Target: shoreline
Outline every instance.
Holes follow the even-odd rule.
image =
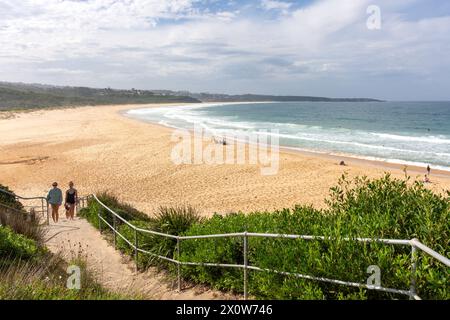
[[[415,177],[421,175],[423,177],[427,172],[426,167],[412,164],[405,164],[393,162],[388,160],[368,159],[361,156],[346,154],[339,155],[331,152],[324,152],[308,150],[305,150],[299,147],[284,146],[280,144],[280,151],[285,153],[298,154],[305,156],[315,157],[337,161],[344,161],[348,165],[353,163],[391,170],[397,170],[404,172],[405,166],[410,177],[414,177],[409,173],[413,173]],[[140,118],[132,115],[128,115],[127,112],[131,110],[144,109],[146,108],[138,108],[134,109],[127,109],[119,111],[119,114],[124,117],[151,125],[170,130],[183,129],[165,125]],[[450,179],[450,170],[435,169],[430,164],[431,170],[430,176]],[[219,106],[225,105],[240,104],[242,103],[230,103],[224,102],[222,103],[210,103]],[[248,102],[248,104],[270,103],[268,102]],[[192,133],[194,129],[186,129]],[[249,145],[249,143],[245,141],[245,145]]]
[[[427,173],[426,167],[424,167],[413,165],[408,165],[392,162],[380,160],[376,160],[366,159],[362,157],[360,158],[356,156],[346,155],[337,155],[329,153],[323,153],[311,151],[297,149],[286,147],[280,147],[285,152],[299,153],[304,155],[315,156],[329,159],[333,159],[337,161],[344,161],[347,165],[352,164],[360,164],[369,166],[377,168],[383,168],[389,170],[394,170],[403,171],[406,166],[408,175],[412,177],[411,173],[415,173],[415,176],[421,175],[422,176]],[[438,169],[431,168],[430,176],[433,177],[433,176],[437,177],[450,179],[450,171]]]
[[[36,111],[32,113],[17,114],[16,118],[0,120],[0,183],[8,186],[18,194],[26,196],[45,196],[54,180],[58,182],[64,190],[68,181],[74,181],[80,195],[109,191],[118,196],[121,201],[127,202],[150,215],[163,206],[192,205],[204,216],[234,212],[272,211],[299,205],[311,205],[318,209],[327,207],[324,201],[328,196],[330,188],[336,185],[342,174],[348,173],[349,179],[365,175],[370,179],[379,178],[386,172],[390,172],[394,178],[404,179],[402,168],[391,168],[385,164],[362,160],[348,159],[346,168],[338,164],[342,157],[280,149],[279,169],[277,174],[272,176],[261,176],[261,166],[249,164],[229,165],[191,164],[175,165],[169,157],[176,143],[171,140],[173,130],[165,126],[121,115],[125,109],[168,107],[169,104],[95,107],[78,107],[72,110],[70,119],[67,110]],[[450,190],[450,176],[445,174],[441,177],[432,169],[431,184],[425,184],[428,189],[441,194],[446,190]],[[411,167],[408,172],[412,179],[417,178]],[[423,173],[418,172],[417,179],[423,177]]]

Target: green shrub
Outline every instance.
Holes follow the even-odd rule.
[[[9,227],[0,226],[0,257],[12,259],[17,257],[23,259],[29,259],[35,256],[38,252],[38,247],[33,239],[29,239],[22,235],[16,233]]]
[[[137,234],[139,248],[142,249],[151,251],[153,247],[154,236],[146,233],[139,232],[135,234],[134,229],[130,227],[126,224],[123,224],[118,227],[119,232],[132,244],[135,245],[135,237]],[[134,248],[128,243],[119,236],[117,236],[117,248],[122,252],[134,258]],[[138,264],[139,268],[145,268],[149,266],[153,260],[151,256],[146,254],[139,253]],[[141,221],[137,220],[133,220],[128,222],[139,228],[146,229],[151,229],[151,226],[149,222]]]
[[[0,204],[3,204],[14,209],[21,210],[23,209],[23,205],[18,201],[16,201],[16,198],[12,195],[1,192],[0,193]],[[13,191],[11,190],[7,187],[0,184],[0,189],[2,190],[10,193],[13,194]]]
[[[98,194],[97,195],[98,199],[103,203],[109,208],[115,212],[125,220],[129,221],[133,220],[150,221],[150,218],[144,213],[134,208],[128,204],[122,203],[113,195],[107,192],[103,192]],[[114,215],[107,210],[96,201],[94,198],[89,199],[87,208],[80,210],[80,216],[86,218],[94,227],[99,228],[99,224],[98,213],[111,225],[113,225]],[[117,226],[123,223],[118,219],[116,219]],[[102,222],[103,229],[109,228]]]
[[[238,264],[243,264],[243,242],[242,238],[213,238],[209,239],[201,239],[183,240],[181,243],[181,251],[180,258],[184,261],[209,263]],[[240,292],[243,290],[242,279],[242,273],[241,269],[194,266],[196,267],[183,267],[183,275],[197,282],[207,284],[211,284],[218,289],[229,289]],[[246,228],[245,214],[231,214],[225,217],[217,214],[208,220],[194,225],[184,234],[188,236],[244,232]]]
[[[433,193],[420,182],[411,183],[407,180],[392,179],[387,173],[382,179],[371,180],[364,178],[358,178],[354,181],[347,180],[346,175],[342,177],[337,186],[331,189],[330,198],[327,202],[331,213],[338,216],[345,224],[345,232],[369,237],[410,239],[417,238],[422,242],[444,255],[450,253],[450,230],[448,222],[450,218],[450,194],[447,190],[447,197]]]
[[[283,210],[270,213],[232,214],[224,217],[216,215],[205,222],[196,224],[188,230],[187,235],[214,234],[244,232],[297,234],[333,237],[335,241],[253,238],[249,238],[249,264],[265,269],[270,269],[362,283],[368,278],[367,267],[374,264],[382,268],[382,286],[408,290],[411,276],[411,250],[409,246],[405,247],[343,240],[344,237],[385,238],[409,239],[416,237],[435,250],[448,257],[449,251],[449,217],[450,211],[449,198],[432,193],[420,183],[410,184],[406,181],[393,179],[388,175],[380,179],[371,181],[361,177],[350,183],[344,176],[336,187],[332,188],[327,210],[316,210],[310,207],[296,207],[292,210]],[[250,292],[258,297],[281,299],[307,299],[311,290],[328,299],[340,299],[344,297],[375,298],[405,298],[401,296],[365,290],[363,294],[357,289],[314,281],[314,289],[304,287],[305,281],[268,272],[251,271]],[[242,264],[243,258],[243,238],[190,239],[182,242],[181,255],[183,261]],[[419,261],[417,276],[417,291],[423,298],[450,299],[448,284],[450,279],[447,268],[438,262],[423,256]],[[234,290],[239,292],[243,291],[242,270],[238,269],[207,267],[185,267],[182,274],[198,282],[212,284],[217,288]]]

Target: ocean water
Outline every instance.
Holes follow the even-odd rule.
[[[287,147],[336,155],[343,155],[402,164],[425,166],[429,164],[432,168],[450,171],[450,102],[376,102],[354,103],[292,102],[284,103],[247,103],[190,105],[152,109],[129,110],[127,115],[171,127],[193,129],[194,122],[219,134],[233,133],[239,130],[258,132],[262,130],[277,130],[274,134],[279,136],[280,145]]]

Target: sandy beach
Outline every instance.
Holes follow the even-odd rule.
[[[159,106],[126,106],[85,107],[68,109],[44,110],[26,113],[4,114],[0,116],[0,183],[8,186],[19,194],[27,196],[41,196],[46,194],[52,182],[57,180],[64,189],[69,181],[73,180],[80,194],[84,195],[105,190],[111,191],[121,199],[150,214],[161,205],[191,204],[207,217],[215,212],[222,213],[237,211],[247,212],[288,208],[298,204],[309,204],[322,209],[330,187],[334,186],[342,174],[347,172],[350,177],[365,175],[371,178],[379,177],[385,172],[391,172],[394,177],[404,177],[403,166],[380,163],[345,157],[346,167],[338,165],[341,159],[333,156],[296,152],[283,149],[280,154],[279,172],[275,175],[267,176],[261,175],[260,166],[248,164],[242,165],[174,164],[171,159],[171,153],[176,143],[171,140],[173,129],[151,124],[125,117],[121,114],[127,109]],[[431,182],[427,187],[438,193],[450,189],[450,173],[432,171]],[[408,172],[411,177],[422,180],[425,170],[421,168],[409,168]]]

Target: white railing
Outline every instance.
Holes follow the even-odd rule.
[[[231,268],[239,268],[243,269],[244,300],[248,298],[248,270],[268,272],[289,276],[323,282],[378,291],[398,294],[407,296],[412,300],[421,300],[416,291],[416,283],[417,257],[419,250],[427,254],[450,268],[450,260],[426,246],[416,239],[407,240],[399,239],[346,238],[339,238],[339,240],[348,241],[354,241],[366,243],[379,243],[392,245],[407,246],[411,247],[411,273],[410,288],[406,290],[376,286],[360,283],[320,277],[283,271],[262,268],[249,265],[248,260],[248,240],[253,237],[266,238],[302,239],[309,241],[334,241],[334,238],[319,236],[280,234],[258,233],[241,232],[237,233],[204,235],[192,236],[178,236],[139,228],[130,223],[103,203],[94,195],[87,198],[83,198],[83,203],[87,203],[88,198],[92,198],[103,208],[113,215],[113,226],[101,216],[100,206],[97,214],[100,232],[102,232],[102,222],[114,232],[114,244],[117,249],[117,236],[123,239],[134,251],[134,258],[136,266],[136,272],[138,267],[138,257],[139,253],[147,254],[160,259],[173,263],[177,265],[177,276],[178,290],[181,291],[181,266],[201,266]],[[229,238],[235,238],[238,237],[243,238],[243,248],[244,264],[228,264],[206,262],[205,263],[180,261],[181,242],[185,240],[196,239]],[[139,232],[168,238],[176,240],[176,259],[159,255],[143,249],[139,247],[138,236]],[[127,225],[134,230],[134,240],[128,239],[118,231],[117,226],[118,220]]]

